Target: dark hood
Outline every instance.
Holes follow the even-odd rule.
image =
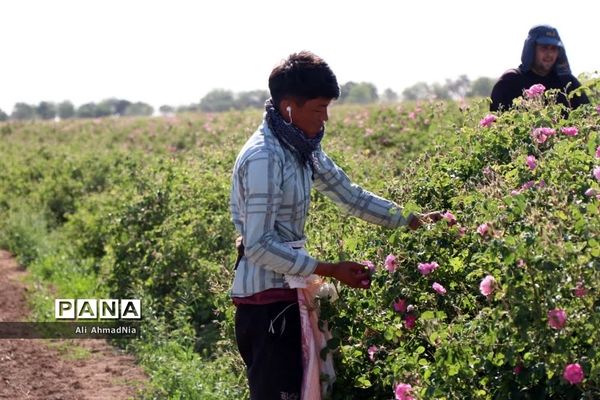
[[[564,46],[556,29],[547,25],[540,25],[531,28],[525,41],[521,58],[521,64],[518,69],[523,72],[527,72],[531,69],[535,56],[535,47],[537,43],[544,44],[551,44],[557,46],[560,51],[553,69],[558,75],[570,75],[571,72],[568,60]]]

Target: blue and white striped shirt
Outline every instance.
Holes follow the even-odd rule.
[[[296,157],[287,149],[283,148],[264,120],[261,126],[248,140],[238,155],[233,171],[230,204],[233,221],[237,230],[243,237],[245,252],[236,270],[231,293],[231,297],[246,297],[271,288],[288,288],[283,274],[306,276],[312,274],[318,263],[316,259],[284,243],[305,239],[304,227],[310,204],[310,193],[312,186],[336,203],[347,213],[372,223],[393,228],[407,224],[408,216],[404,217],[401,208],[389,201],[373,194],[352,183],[345,173],[321,149],[312,153],[316,160],[313,183],[311,177],[312,171],[307,165],[300,165]]]

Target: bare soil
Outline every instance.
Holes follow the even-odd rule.
[[[104,339],[0,339],[0,399],[23,400],[37,399],[44,400],[122,400],[139,398],[140,391],[148,380],[141,367],[136,365],[134,357],[112,346]],[[26,321],[30,311],[27,306],[26,295],[27,287],[22,278],[28,273],[8,252],[0,250],[0,322],[17,322]]]

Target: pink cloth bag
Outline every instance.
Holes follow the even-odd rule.
[[[325,361],[320,357],[321,350],[327,346],[327,341],[332,337],[325,322],[324,327],[324,332],[320,330],[318,324],[318,306],[315,299],[323,283],[320,277],[313,275],[306,279],[307,286],[304,288],[298,288],[298,295],[300,314],[302,333],[302,342],[303,376],[301,398],[303,400],[320,400],[325,396],[331,392],[332,385],[335,379],[335,372],[331,353],[328,353]]]

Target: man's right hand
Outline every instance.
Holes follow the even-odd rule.
[[[321,276],[327,276],[335,278],[344,284],[353,288],[369,289],[371,281],[370,271],[365,265],[350,261],[343,261],[335,263],[319,263],[314,273]]]

